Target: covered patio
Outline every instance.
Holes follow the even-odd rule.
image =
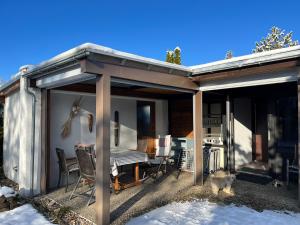
[[[194,67],[186,67],[162,62],[104,48],[100,46],[87,45],[63,54],[43,64],[38,68],[26,74],[30,81],[30,86],[41,91],[41,146],[42,170],[41,189],[44,194],[54,189],[57,178],[55,148],[66,143],[60,137],[61,127],[73,102],[77,99],[85,98],[82,109],[89,114],[94,115],[94,122],[89,131],[86,118],[82,121],[85,127],[75,127],[75,132],[79,133],[79,138],[69,139],[66,148],[69,153],[74,153],[74,144],[95,144],[96,169],[96,202],[92,205],[97,224],[108,224],[121,215],[128,215],[135,207],[134,203],[138,203],[142,195],[151,202],[159,201],[159,196],[164,194],[164,198],[172,197],[194,184],[203,185],[204,173],[209,173],[224,169],[234,173],[247,163],[264,168],[265,164],[263,160],[267,151],[263,149],[268,141],[271,145],[266,148],[276,154],[272,149],[271,135],[275,135],[276,144],[289,144],[288,156],[283,156],[280,160],[293,159],[293,164],[297,165],[299,150],[299,82],[298,59],[289,58],[291,54],[278,51],[276,57],[272,55],[261,56],[257,54]],[[138,168],[146,161],[131,161],[131,166],[135,166],[131,176],[135,178],[131,189],[121,190],[120,196],[112,196],[110,180],[111,159],[115,153],[111,150],[120,143],[125,150],[136,150],[139,139],[143,138],[141,125],[146,122],[151,134],[147,136],[147,150],[144,154],[150,158],[154,156],[154,140],[157,135],[171,135],[175,140],[182,138],[191,142],[193,163],[192,173],[183,173],[183,180],[174,180],[172,173],[159,177],[160,182],[140,181],[143,177],[143,169]],[[292,139],[284,143],[271,130],[272,126],[265,126],[263,132],[259,128],[260,121],[258,117],[262,115],[261,122],[275,115],[288,125],[295,123],[283,132],[292,132]],[[283,96],[291,105],[289,112],[269,112],[264,114],[255,108],[261,103],[281,104]],[[139,119],[139,107],[148,109],[148,119]],[[59,190],[51,193],[60,201],[66,202]],[[119,139],[120,127],[116,123],[120,123],[121,129],[126,130],[126,135]],[[127,193],[134,198],[123,198],[123,193]],[[276,168],[279,164],[275,156],[273,161]],[[295,146],[294,154],[291,154],[291,145]],[[213,160],[206,156],[214,152]],[[256,101],[265,95],[264,102]],[[285,89],[289,90],[282,95],[279,93]],[[256,159],[261,159],[262,163],[256,164]],[[266,93],[277,98],[269,98]],[[138,206],[147,211],[151,206],[145,208]],[[132,204],[127,210],[128,202]]]
[[[174,171],[169,171],[168,174],[161,176],[161,174],[155,183],[152,179],[147,180],[141,185],[132,187],[122,191],[117,194],[110,194],[110,224],[123,224],[133,217],[135,217],[156,208],[177,200],[182,200],[183,197],[193,185],[193,178],[189,172],[182,172],[178,180],[176,177],[178,172]],[[63,207],[70,207],[70,209],[85,219],[94,223],[96,223],[96,219],[97,209],[95,204],[86,205],[86,201],[81,198],[74,198],[69,200],[70,191],[66,193],[63,187],[50,192],[40,198],[44,201],[48,201],[50,202],[55,201]],[[79,191],[84,191],[88,187],[82,187]],[[71,188],[75,187],[71,184]]]
[[[79,130],[81,144],[94,144],[96,157],[96,203],[80,210],[92,213],[97,218],[91,218],[99,224],[108,224],[115,220],[127,211],[126,207],[131,208],[134,203],[144,196],[148,196],[150,205],[146,204],[144,210],[150,207],[151,203],[162,200],[161,196],[174,198],[178,192],[194,184],[203,184],[202,147],[202,107],[202,92],[198,90],[198,85],[188,78],[189,71],[185,67],[174,65],[167,65],[158,61],[149,62],[142,58],[133,58],[129,55],[119,55],[109,56],[100,49],[84,57],[75,59],[66,67],[54,70],[42,71],[30,74],[31,86],[41,88],[43,102],[47,103],[42,105],[42,135],[44,142],[42,142],[42,170],[43,175],[41,186],[44,193],[48,192],[55,187],[57,180],[57,166],[53,166],[58,162],[55,156],[55,148],[63,144],[59,139],[62,116],[67,114],[60,110],[69,104],[68,109],[72,105],[72,101],[77,100],[79,96],[83,96],[90,105],[85,104],[85,110],[95,115],[95,138],[83,135],[89,131]],[[193,154],[194,164],[193,173],[181,173],[179,181],[172,172],[166,176],[161,176],[155,184],[149,179],[142,185],[135,186],[122,191],[129,197],[124,197],[123,193],[119,195],[111,195],[110,172],[111,146],[115,142],[111,127],[111,122],[116,111],[120,111],[116,105],[121,105],[128,110],[135,111],[139,102],[155,102],[156,127],[152,137],[169,134],[173,137],[189,137],[193,142]],[[67,150],[69,155],[74,150],[74,145],[79,144],[77,139],[66,140],[70,146]],[[66,201],[66,195],[61,195],[63,203],[81,206],[76,198]],[[147,154],[151,156],[154,151],[153,142],[148,140]],[[189,124],[183,124],[184,120],[179,121],[180,115],[186,117]],[[135,180],[142,178],[142,174],[137,175],[135,168]],[[131,137],[127,136],[125,146],[129,149],[128,144]],[[60,190],[52,192],[54,196],[60,196]],[[129,114],[125,115],[125,120],[130,120]],[[134,100],[134,107],[130,104],[130,100]],[[139,136],[135,131],[135,142]],[[63,97],[70,101],[62,101]],[[82,203],[87,204],[84,200],[80,199]],[[94,108],[88,109],[94,103]],[[183,103],[183,108],[177,106]],[[137,130],[137,126],[132,128]],[[91,206],[93,210],[89,210]]]

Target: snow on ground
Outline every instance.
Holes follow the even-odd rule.
[[[248,225],[246,224],[255,225],[285,225],[283,224],[294,225],[300,225],[300,213],[296,214],[291,212],[276,211],[266,210],[262,212],[258,212],[250,208],[244,206],[240,207],[233,205],[221,206],[214,203],[211,203],[206,200],[204,201],[196,201],[180,203],[173,203],[157,209],[136,218],[134,218],[127,223],[127,225],[176,225],[241,225],[239,224]]]
[[[8,198],[9,197],[14,197],[16,195],[15,191],[11,188],[6,186],[2,186],[1,188],[0,186],[0,196],[4,195],[4,196]]]
[[[9,211],[1,212],[0,215],[0,224],[3,225],[50,225],[54,225],[53,224],[47,221],[42,215],[38,213],[36,209],[34,209],[30,204],[26,204],[24,205]]]

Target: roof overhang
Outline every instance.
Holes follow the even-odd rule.
[[[231,70],[238,70],[244,68],[266,65],[267,64],[278,63],[291,60],[296,59],[300,57],[300,45],[296,46],[279,49],[259,53],[255,53],[239,57],[234,57],[230,59],[223,60],[217,61],[210,63],[193,66],[188,68],[192,69],[192,76],[200,76],[204,74],[208,74]]]
[[[296,68],[292,69],[278,72],[262,73],[258,74],[254,74],[250,76],[229,77],[226,79],[207,80],[207,81],[200,82],[200,90],[203,91],[221,90],[228,89],[245,87],[258,86],[274,84],[284,83],[297,81],[299,77],[300,71],[299,73],[299,69]]]
[[[68,85],[78,83],[83,83],[91,79],[90,83],[95,83],[96,78],[100,75],[107,75],[111,76],[113,82],[150,87],[156,87],[164,89],[174,90],[191,93],[196,91],[199,89],[198,85],[189,78],[188,77],[150,70],[142,69],[135,67],[131,67],[107,63],[97,57],[87,57],[86,59],[82,59],[75,65],[51,72],[38,74],[40,76],[35,76],[33,84],[34,87],[50,89]]]
[[[165,72],[171,74],[186,76],[190,75],[193,71],[191,69],[185,66],[164,62],[157,60],[136,55],[116,50],[102,46],[97,45],[89,43],[87,43],[77,47],[60,54],[49,60],[43,62],[33,68],[23,75],[32,78],[34,78],[45,75],[50,72],[63,66],[70,65],[72,66],[82,59],[91,57],[94,58],[96,57],[103,62],[108,64],[119,65],[127,67],[136,67],[151,71],[156,71]]]
[[[175,75],[174,78],[183,77],[191,77],[195,81],[202,86],[205,83],[221,79],[236,78],[242,76],[249,75],[247,71],[254,71],[254,76],[256,73],[265,74],[263,73],[277,72],[280,70],[288,70],[299,66],[300,52],[300,46],[297,46],[248,55],[240,57],[235,57],[231,59],[218,61],[206,64],[189,67],[169,63],[128,53],[93,44],[87,43],[67,51],[37,65],[27,71],[23,75],[37,82],[37,86],[42,88],[59,86],[70,83],[84,81],[95,77],[85,70],[80,72],[78,68],[83,60],[96,61],[106,65],[116,66],[125,70],[129,68],[140,71],[146,71],[147,74],[156,75],[162,74]],[[0,92],[9,87],[17,80],[19,80],[20,74],[8,82],[0,87]],[[270,66],[278,68],[282,67],[278,70],[264,70]],[[116,78],[122,79],[119,73]],[[195,89],[192,84],[191,85],[192,89]],[[254,68],[260,68],[258,71]],[[157,77],[158,82],[161,80]]]

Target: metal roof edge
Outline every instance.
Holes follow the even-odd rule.
[[[0,92],[1,92],[13,84],[17,81],[20,80],[21,75],[19,74],[16,75],[8,81],[2,85],[0,87]]]
[[[119,58],[138,62],[148,64],[155,66],[165,67],[170,69],[182,71],[189,73],[193,72],[191,69],[185,66],[164,62],[162,61],[144,57],[133,54],[120,51],[110,48],[104,46],[98,45],[91,43],[85,43],[62,53],[57,55],[50,59],[42,62],[26,72],[24,76],[30,76],[46,68],[51,66],[51,65],[70,58],[76,57],[76,55],[94,53]]]
[[[236,69],[248,66],[256,65],[273,62],[291,59],[300,57],[300,45],[296,46],[283,48],[260,53],[255,53],[238,57],[234,57],[230,59],[221,60],[209,63],[193,66],[189,67],[193,71],[192,73],[194,76],[206,73],[211,73],[231,69]]]

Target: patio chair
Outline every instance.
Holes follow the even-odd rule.
[[[167,164],[169,157],[170,159],[171,145],[172,142],[171,135],[166,135],[164,136],[158,136],[158,137],[155,141],[155,158],[153,159],[149,159],[150,169],[150,173],[153,173],[154,172],[154,178],[156,179],[158,175],[158,173],[162,170],[163,173],[166,173],[167,171]],[[163,171],[162,168],[164,164],[164,169]]]
[[[65,176],[66,178],[65,192],[67,192],[69,183],[69,176],[70,174],[75,172],[79,173],[79,169],[76,157],[71,158],[67,158],[66,159],[64,150],[59,148],[56,148],[56,153],[58,158],[59,170],[59,177],[57,187],[58,188],[60,187],[61,179],[62,176]]]
[[[95,193],[95,187],[96,171],[95,164],[94,155],[90,153],[90,151],[86,148],[75,147],[77,148],[75,150],[79,166],[80,176],[69,198],[71,200],[73,196],[86,197],[88,198],[87,206],[89,205]],[[86,183],[90,186],[90,189],[89,189],[83,193],[79,194],[75,194],[76,191],[79,185],[82,180],[87,181]],[[85,194],[88,192],[91,191],[90,195]]]
[[[135,150],[145,153],[147,153],[148,145],[148,140],[146,139],[138,139],[137,144],[137,149]]]
[[[182,162],[183,154],[183,150],[182,148],[178,150],[173,157],[174,161],[174,164],[176,168],[177,172],[176,179],[178,179],[182,170]]]

